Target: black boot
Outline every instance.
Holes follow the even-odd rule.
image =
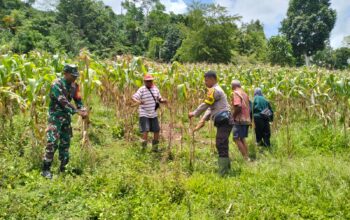
[[[59,170],[61,173],[65,172],[66,168],[67,163],[68,165],[69,159],[63,159],[62,161],[61,159],[61,163],[59,169]]]
[[[152,152],[157,152],[160,150],[158,148],[159,140],[153,140],[152,143]]]
[[[48,179],[52,179],[53,176],[50,170],[51,164],[51,162],[44,161],[43,164],[41,175],[46,178]]]

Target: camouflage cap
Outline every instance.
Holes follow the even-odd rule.
[[[67,73],[70,73],[72,76],[79,77],[78,67],[76,65],[70,64],[66,64],[64,67],[63,71]]]

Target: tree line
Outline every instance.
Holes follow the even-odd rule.
[[[345,38],[343,47],[335,50],[330,47],[329,40],[330,33],[334,26],[336,19],[336,11],[331,8],[329,0],[311,0],[306,2],[301,0],[291,0],[289,6],[286,18],[281,22],[280,34],[267,39],[264,32],[263,25],[259,20],[254,20],[248,23],[242,23],[242,16],[229,14],[225,8],[218,5],[195,2],[188,6],[188,11],[184,14],[167,13],[163,4],[158,0],[123,0],[122,5],[122,13],[116,14],[112,8],[97,0],[53,0],[47,1],[54,6],[45,10],[40,10],[33,6],[36,0],[0,0],[0,51],[12,51],[18,53],[26,53],[35,49],[48,51],[53,53],[63,52],[73,56],[77,55],[82,48],[86,48],[93,53],[104,58],[110,58],[116,55],[127,54],[145,56],[158,61],[167,62],[177,61],[184,62],[230,63],[239,64],[272,63],[272,65],[291,66],[296,66],[313,64],[332,69],[343,69],[349,67],[350,57],[350,37]]]

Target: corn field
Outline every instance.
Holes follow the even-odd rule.
[[[349,116],[350,96],[350,71],[332,71],[316,68],[287,68],[264,66],[242,66],[207,64],[181,64],[177,62],[170,64],[162,64],[131,56],[117,57],[113,60],[100,60],[95,58],[86,50],[82,50],[78,58],[71,59],[63,54],[54,55],[34,51],[28,54],[21,55],[9,53],[0,56],[0,117],[2,130],[7,126],[12,127],[13,115],[24,114],[30,118],[30,129],[33,139],[37,140],[38,145],[44,145],[47,112],[49,100],[48,96],[51,82],[62,75],[64,63],[77,63],[79,67],[81,76],[78,81],[82,88],[83,100],[86,106],[90,107],[91,100],[97,95],[105,106],[113,108],[120,124],[125,130],[125,139],[133,140],[136,123],[137,109],[131,105],[131,95],[143,84],[142,77],[146,72],[155,75],[155,82],[161,92],[162,96],[168,99],[169,104],[161,108],[161,121],[163,125],[167,122],[170,131],[168,140],[171,147],[172,136],[171,132],[175,127],[180,129],[182,133],[186,133],[187,129],[184,124],[188,122],[187,113],[195,108],[201,101],[205,92],[203,77],[204,72],[208,70],[215,70],[218,74],[220,84],[230,98],[231,94],[230,82],[234,79],[240,80],[244,88],[252,99],[254,88],[260,87],[274,107],[276,119],[273,124],[273,129],[277,130],[282,127],[286,127],[295,120],[302,121],[316,120],[326,126],[342,127],[346,139],[350,124]]]

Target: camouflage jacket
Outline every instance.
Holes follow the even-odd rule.
[[[83,104],[81,98],[79,85],[75,83],[69,84],[68,84],[64,78],[60,78],[55,80],[51,86],[50,92],[50,96],[49,115],[54,116],[69,116],[74,114],[78,112],[78,108],[79,109],[83,108]],[[76,107],[72,104],[71,103],[72,98],[75,101]]]

